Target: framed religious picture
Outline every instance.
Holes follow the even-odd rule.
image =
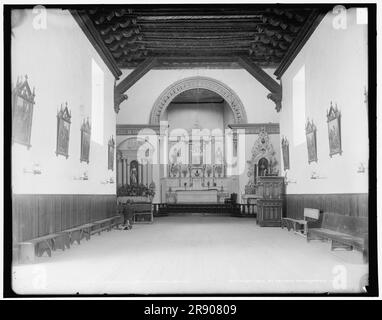
[[[90,143],[91,131],[91,127],[89,122],[89,118],[85,121],[84,119],[82,126],[81,127],[81,145],[80,162],[84,161],[85,162],[89,163]]]
[[[307,144],[308,154],[308,163],[314,162],[318,162],[317,155],[317,150],[316,131],[316,127],[314,123],[313,124],[313,120],[311,121],[307,120],[306,129],[305,127]]]
[[[290,169],[289,154],[289,142],[286,137],[283,137],[282,140],[282,151],[284,167],[284,170],[286,170]]]
[[[327,111],[327,116],[328,130],[330,157],[331,157],[335,154],[342,154],[341,141],[341,114],[337,107],[333,107],[332,102],[329,111]]]
[[[28,83],[28,78],[26,75],[24,82],[18,78],[16,85],[12,93],[12,141],[23,145],[27,146],[28,150],[31,146],[31,133],[33,113],[33,109],[35,102],[35,89],[31,90]]]
[[[114,159],[115,143],[112,135],[108,143],[108,169],[110,170],[114,170]]]
[[[71,118],[71,114],[69,110],[68,111],[67,102],[64,109],[62,105],[61,106],[59,113],[58,111],[57,118],[57,134],[56,151],[56,155],[62,155],[68,158],[68,152],[70,132]]]

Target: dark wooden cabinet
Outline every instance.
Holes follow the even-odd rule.
[[[284,190],[284,178],[279,176],[261,176],[256,178],[257,193],[258,197],[257,204],[257,223],[261,226],[281,226],[282,210],[283,206]]]

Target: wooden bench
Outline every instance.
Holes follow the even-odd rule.
[[[76,241],[79,245],[81,240],[84,238],[88,241],[90,239],[92,223],[89,223],[82,225],[69,229],[67,229],[61,232],[67,235],[66,240],[69,244],[70,245],[71,245]]]
[[[109,218],[92,222],[91,224],[90,233],[91,235],[97,233],[100,235],[102,231],[107,230],[107,231],[111,231],[111,229],[119,224],[120,224],[120,220],[121,216],[119,215]]]
[[[70,248],[67,241],[66,235],[59,233],[55,233],[21,242],[17,244],[19,248],[19,258],[20,262],[33,262],[35,256],[41,257],[45,252],[51,257],[52,251],[58,249],[65,250],[65,247]]]
[[[153,221],[152,203],[134,203],[132,204],[133,208],[133,220],[134,224],[145,223],[152,223]]]
[[[304,208],[304,217],[303,219],[299,219],[289,218],[288,217],[282,218],[281,223],[281,228],[287,227],[286,228],[290,231],[291,229],[295,231],[295,233],[305,236],[307,235],[308,227],[318,227],[321,225],[322,219],[322,215],[318,209],[306,208]]]
[[[316,228],[308,228],[307,241],[316,240],[331,240],[331,250],[334,250],[338,248],[342,248],[348,250],[356,249],[362,251],[364,262],[368,262],[368,218],[364,217],[355,217],[326,212],[323,215],[322,223],[320,227]]]
[[[121,222],[121,216],[117,215],[110,218],[105,219],[86,224],[69,229],[64,230],[58,233],[51,234],[44,236],[21,242],[17,244],[19,257],[19,261],[23,263],[28,262],[33,262],[35,256],[41,257],[46,252],[49,257],[51,257],[52,251],[58,249],[65,250],[65,248],[69,248],[75,241],[79,244],[83,238],[90,239],[91,234],[97,233],[101,234],[101,231],[106,230],[110,231],[113,227],[118,226]]]

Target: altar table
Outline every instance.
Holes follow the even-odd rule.
[[[177,199],[177,203],[217,203],[218,201],[218,191],[215,189],[208,189],[206,190],[178,190],[176,191]]]

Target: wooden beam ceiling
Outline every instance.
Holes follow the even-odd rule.
[[[128,98],[124,93],[145,74],[153,68],[220,67],[243,67],[270,91],[268,98],[275,102],[277,111],[281,109],[281,86],[261,68],[277,68],[275,73],[279,78],[292,61],[320,21],[328,8],[322,7],[305,7],[301,5],[156,5],[126,5],[124,6],[107,6],[99,8],[89,8],[71,11],[74,17],[117,79],[121,73],[120,69],[135,69],[115,87],[115,100],[118,108],[120,102]]]
[[[160,5],[154,6],[132,5],[107,7],[85,10],[89,16],[103,41],[112,53],[115,60],[120,68],[134,68],[148,57],[160,57],[166,55],[172,57],[179,56],[194,57],[199,56],[203,57],[210,56],[216,58],[228,56],[234,57],[238,55],[245,56],[262,66],[274,67],[280,62],[296,37],[312,10],[301,6],[227,5]]]

